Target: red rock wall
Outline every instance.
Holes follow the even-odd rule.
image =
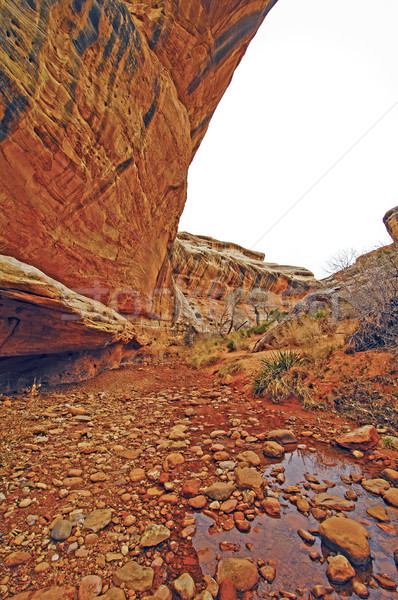
[[[171,282],[166,252],[175,236],[186,196],[186,181],[188,166],[206,130],[213,113],[251,39],[275,0],[164,0],[141,2],[114,0],[5,0],[0,8],[0,252],[37,267],[48,275],[83,294],[108,303],[123,311],[135,311],[137,292],[140,296],[141,314],[150,314],[152,303],[145,298],[162,282]]]

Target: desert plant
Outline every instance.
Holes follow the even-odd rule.
[[[289,373],[293,366],[297,366],[303,363],[303,357],[297,353],[291,350],[274,352],[269,358],[261,359],[262,367],[254,374],[252,384],[253,394],[261,396],[268,394],[274,402],[279,402],[293,395],[298,391],[297,388],[298,377]]]

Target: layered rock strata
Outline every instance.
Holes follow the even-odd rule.
[[[88,378],[106,367],[117,366],[129,352],[133,353],[140,345],[132,325],[121,315],[100,303],[77,294],[36,269],[13,258],[0,256],[0,390],[11,390],[30,385],[34,382],[57,384]]]
[[[192,323],[197,331],[226,331],[232,323],[233,328],[258,324],[267,318],[272,310],[289,311],[299,300],[319,286],[312,273],[304,268],[280,265],[264,262],[264,254],[246,249],[236,244],[220,241],[204,236],[197,236],[187,233],[179,233],[170,251],[170,261],[176,289],[176,299],[175,320]]]
[[[166,254],[176,234],[178,221],[184,206],[188,165],[207,129],[211,117],[251,39],[276,0],[169,0],[138,2],[115,0],[9,0],[3,2],[0,17],[0,245],[2,252],[38,268],[51,277],[85,295],[106,303],[113,302],[121,312],[136,313],[138,295],[141,314],[151,317],[153,303],[167,318],[172,300],[159,307],[157,289],[171,283]]]

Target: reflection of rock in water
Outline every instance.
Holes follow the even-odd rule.
[[[366,509],[377,502],[384,504],[381,498],[377,499],[366,492],[360,484],[346,483],[340,477],[349,481],[350,473],[363,473],[359,463],[331,448],[323,447],[314,452],[299,449],[287,454],[283,460],[266,461],[268,465],[265,469],[264,476],[269,483],[271,492],[280,492],[279,499],[282,507],[280,519],[271,518],[266,515],[258,515],[251,523],[251,531],[243,534],[235,528],[225,532],[209,517],[201,513],[197,514],[197,531],[193,541],[203,573],[214,576],[218,561],[216,556],[250,558],[254,560],[273,561],[277,563],[275,581],[270,585],[262,579],[254,593],[259,598],[267,591],[284,589],[294,594],[297,588],[310,589],[315,583],[330,586],[324,564],[310,559],[310,552],[326,558],[332,553],[317,536],[315,544],[311,546],[304,543],[297,534],[298,529],[317,529],[319,524],[310,513],[306,515],[299,513],[295,505],[289,501],[289,495],[282,492],[292,486],[299,486],[301,494],[311,498],[316,494],[311,489],[311,481],[326,482],[334,495],[344,498],[346,491],[354,489],[358,496],[354,511],[349,513],[351,518],[366,523],[371,549],[372,561],[365,567],[356,567],[356,580],[368,584],[374,573],[386,573],[394,578],[396,573],[392,555],[392,536],[381,530],[375,520],[366,515]],[[276,464],[283,465],[286,481],[283,486],[277,486],[270,475]],[[351,579],[347,584],[334,588],[350,595],[354,593]],[[371,598],[380,599],[387,597],[381,588],[371,590]],[[398,509],[388,509],[393,527],[398,523]],[[369,478],[377,476],[371,466],[370,472],[365,474]]]

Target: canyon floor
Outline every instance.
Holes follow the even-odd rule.
[[[244,598],[320,598],[337,600],[348,596],[378,599],[395,597],[397,570],[394,562],[398,517],[394,494],[387,502],[387,488],[395,492],[396,451],[376,448],[356,453],[336,447],[333,439],[357,426],[342,417],[320,411],[305,411],[297,401],[276,405],[263,398],[254,398],[244,377],[230,377],[227,385],[212,369],[193,370],[177,357],[162,358],[144,357],[143,362],[103,374],[89,381],[48,391],[32,389],[29,394],[5,398],[0,404],[1,443],[0,534],[0,597],[22,600],[88,599],[99,597],[109,600],[149,597],[154,600],[198,598],[202,600]],[[327,559],[334,555],[319,535],[320,522],[335,515],[362,523],[369,535],[371,561],[355,567],[345,584],[337,583]],[[282,456],[269,457],[278,445],[268,438],[281,442]]]

